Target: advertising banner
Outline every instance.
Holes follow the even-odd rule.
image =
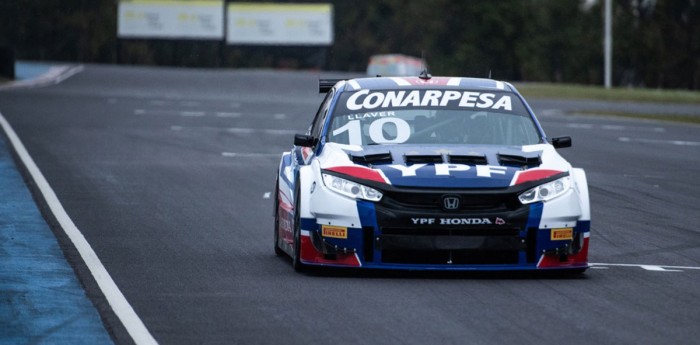
[[[211,39],[220,40],[224,38],[224,0],[120,0],[118,12],[118,38],[154,38],[177,39]]]
[[[331,4],[295,4],[263,3],[229,3],[227,11],[227,34],[226,38],[228,44],[253,45],[331,45],[333,41],[333,8]]]

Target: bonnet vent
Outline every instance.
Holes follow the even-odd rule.
[[[353,163],[367,166],[371,165],[384,164],[389,164],[393,162],[391,153],[387,152],[386,153],[382,153],[366,155],[359,156],[353,155],[349,155]]]
[[[499,163],[504,166],[523,167],[531,168],[540,166],[542,162],[539,154],[530,156],[519,155],[505,154],[500,154],[499,152],[498,157]]]
[[[431,164],[444,163],[444,159],[442,155],[404,155],[405,164],[408,165],[425,163],[427,164]]]
[[[487,159],[485,155],[448,155],[448,162],[454,164],[477,165],[487,165],[488,163]]]

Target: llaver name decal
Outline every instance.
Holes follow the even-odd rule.
[[[397,115],[394,111],[381,111],[379,112],[369,112],[365,113],[351,114],[346,116],[348,120],[359,120],[374,119],[378,117],[392,117]]]
[[[415,225],[490,225],[495,223],[497,225],[502,225],[506,223],[502,218],[498,218],[494,221],[488,218],[411,218],[412,223]]]
[[[409,92],[405,91],[396,91],[370,92],[370,90],[362,90],[355,93],[349,97],[346,103],[347,109],[352,110],[384,108],[415,107],[451,107],[491,109],[512,111],[512,103],[511,96],[507,95],[497,95],[493,93],[485,93],[469,91],[441,90],[427,90],[423,92],[415,90]]]

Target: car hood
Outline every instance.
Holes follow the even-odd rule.
[[[400,187],[433,188],[463,188],[484,189],[505,188],[522,183],[543,179],[568,172],[572,167],[559,155],[551,145],[544,144],[521,146],[473,145],[381,145],[365,147],[327,143],[318,158],[321,169],[349,177],[356,180],[365,180],[389,184]]]

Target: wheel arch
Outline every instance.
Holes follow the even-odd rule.
[[[579,198],[582,215],[581,216],[581,220],[590,220],[591,219],[589,195],[587,179],[586,174],[584,170],[580,168],[572,168],[572,175],[574,182]]]
[[[313,218],[310,208],[310,203],[309,203],[311,192],[311,187],[315,181],[315,177],[312,169],[315,168],[312,166],[301,166],[297,175],[295,183],[299,185],[299,195],[294,197],[299,199],[300,217],[305,218]]]

